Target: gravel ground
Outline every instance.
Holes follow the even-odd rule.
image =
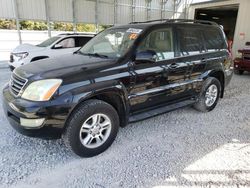
[[[140,187],[166,188],[173,187],[250,187],[250,84],[250,73],[242,76],[235,75],[225,94],[224,99],[220,100],[217,107],[210,113],[200,113],[188,107],[143,121],[129,125],[119,131],[117,139],[107,151],[100,155],[92,158],[82,159],[71,153],[64,145],[61,140],[44,140],[26,137],[15,132],[9,125],[3,114],[2,108],[0,108],[0,187],[16,187],[20,188],[39,187],[89,187],[93,188]],[[10,74],[7,69],[0,69],[0,88],[7,81]]]

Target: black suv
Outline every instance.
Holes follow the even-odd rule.
[[[7,86],[3,88],[4,110],[10,123],[17,131],[29,136],[44,137],[59,136],[63,138],[66,144],[77,154],[84,157],[91,157],[104,151],[112,144],[117,134],[119,127],[123,127],[129,123],[147,118],[185,106],[191,105],[198,110],[204,112],[210,111],[215,108],[219,98],[223,97],[224,89],[232,77],[232,62],[228,50],[225,35],[220,26],[212,22],[193,20],[157,20],[159,21],[140,22],[109,28],[97,35],[78,51],[70,55],[65,55],[58,58],[40,60],[35,64],[29,64],[15,69]]]

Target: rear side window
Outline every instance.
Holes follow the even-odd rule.
[[[189,55],[194,55],[199,54],[205,51],[203,42],[202,42],[203,40],[201,31],[196,28],[192,28],[185,27],[181,28],[178,28],[178,35],[179,43],[180,55],[184,56]]]
[[[85,45],[92,37],[77,37],[75,38],[76,46],[77,47],[81,47]]]
[[[225,41],[221,33],[218,29],[214,28],[210,29],[207,28],[204,32],[205,45],[208,52],[209,51],[214,51],[224,49],[228,48],[226,46],[226,45]]]

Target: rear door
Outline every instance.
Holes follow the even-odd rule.
[[[202,29],[198,26],[194,25],[190,26],[186,24],[185,25],[177,27],[178,49],[178,55],[179,57],[178,62],[185,64],[187,68],[185,74],[181,75],[183,76],[179,78],[180,90],[181,88],[183,92],[179,93],[181,94],[180,98],[189,98],[197,94],[198,93],[202,83],[202,79],[200,77],[203,72],[204,72],[206,65],[207,60],[205,56],[204,55],[206,51],[205,50],[204,41],[202,33]],[[170,78],[173,82],[175,82],[174,77]]]

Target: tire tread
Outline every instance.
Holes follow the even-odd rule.
[[[116,111],[113,107],[113,106],[109,104],[104,101],[95,99],[92,99],[85,101],[77,107],[76,108],[72,113],[68,119],[65,126],[67,126],[66,127],[62,135],[62,138],[66,146],[67,147],[72,150],[77,154],[79,155],[79,153],[76,153],[73,148],[75,147],[72,144],[72,139],[74,139],[75,138],[74,131],[75,128],[73,124],[72,126],[72,122],[75,121],[79,120],[83,115],[88,113],[92,110],[93,111],[97,105],[104,105],[109,108],[109,110],[113,111],[113,112],[115,115],[116,120],[117,118],[118,124],[117,126],[119,126],[119,117]],[[80,155],[84,157],[90,157],[95,155],[88,155],[86,152],[86,155]]]

